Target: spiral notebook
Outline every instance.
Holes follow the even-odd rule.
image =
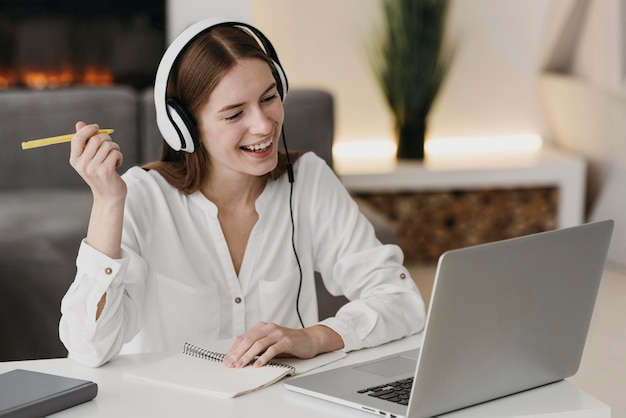
[[[126,371],[124,375],[129,378],[146,382],[169,386],[174,388],[187,390],[201,394],[227,398],[236,397],[272,384],[287,376],[299,374],[333,362],[345,357],[346,353],[338,351],[321,354],[311,359],[283,358],[277,359],[262,367],[255,367],[251,365],[241,368],[228,368],[223,364],[223,360],[235,339],[199,344],[185,343],[181,352],[157,362]]]

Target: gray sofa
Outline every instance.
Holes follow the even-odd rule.
[[[73,132],[74,121],[98,122],[102,128],[115,128],[114,138],[121,144],[125,161],[120,170],[158,158],[162,141],[156,127],[151,90],[139,92],[123,87],[107,88],[77,88],[41,91],[14,90],[0,91],[0,142],[4,150],[0,155],[0,361],[7,360],[60,357],[67,354],[58,337],[59,306],[61,298],[74,278],[76,253],[81,239],[85,236],[91,204],[91,193],[69,164],[69,143],[22,151],[20,144],[25,140]],[[287,97],[285,127],[290,150],[314,150],[332,165],[333,117],[333,100],[331,95],[321,90],[294,89]],[[375,224],[382,241],[393,241],[396,237],[394,227],[365,205],[362,209]],[[345,300],[328,295],[321,285],[319,291],[320,317],[331,315]]]
[[[4,151],[0,155],[0,360],[43,358],[65,356],[66,352],[58,337],[59,305],[62,297],[72,281],[75,273],[75,258],[80,240],[85,236],[91,204],[91,195],[89,189],[69,165],[69,144],[61,144],[37,149],[21,150],[21,141],[72,132],[76,120],[94,121],[115,128],[117,137],[123,142],[125,160],[122,171],[139,162],[139,117],[137,94],[131,89],[117,87],[108,89],[77,88],[45,91],[9,90],[0,92],[0,139]]]

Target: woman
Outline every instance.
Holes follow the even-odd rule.
[[[93,205],[87,236],[79,248],[76,277],[61,304],[60,336],[71,357],[84,364],[99,367],[119,353],[178,350],[186,340],[237,338],[224,361],[228,367],[241,367],[258,357],[254,365],[261,366],[276,356],[312,357],[323,352],[343,349],[347,351],[376,345],[415,333],[423,327],[425,313],[420,294],[403,264],[400,248],[379,243],[372,228],[328,166],[314,154],[290,155],[277,151],[284,116],[282,100],[287,91],[286,79],[269,41],[256,29],[243,23],[203,21],[182,33],[168,49],[156,75],[155,96],[160,128],[165,140],[161,160],[119,175],[116,171],[122,160],[121,148],[107,135],[97,134],[98,126],[78,122],[71,147],[70,163],[92,189]],[[313,272],[320,271],[331,294],[344,294],[350,301],[333,317],[318,322]],[[159,80],[165,76],[163,109],[159,109]]]

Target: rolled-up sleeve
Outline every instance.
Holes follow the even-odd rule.
[[[339,333],[343,338],[345,351],[375,346],[419,332],[425,324],[425,306],[422,297],[409,272],[403,265],[404,258],[401,249],[395,245],[384,245],[376,238],[373,226],[361,213],[358,206],[338,179],[327,166],[318,166],[317,171],[306,175],[317,180],[308,185],[311,198],[311,226],[316,256],[316,269],[321,273],[325,286],[332,295],[344,294],[350,301],[333,316],[320,322]]]
[[[342,276],[337,277],[361,277],[361,280],[345,280],[340,286],[352,297],[351,301],[338,310],[334,317],[328,318],[320,323],[333,329],[341,335],[344,341],[344,350],[348,351],[375,346],[419,332],[423,328],[425,319],[425,309],[422,297],[408,273],[398,268],[373,273],[374,276],[382,275],[378,277],[370,277],[366,275]],[[393,278],[395,269],[395,275],[402,278]],[[367,284],[363,287],[360,283]]]
[[[80,246],[76,261],[77,273],[73,282],[61,302],[61,319],[59,327],[60,338],[68,350],[70,357],[82,364],[94,367],[100,366],[118,354],[124,342],[128,341],[137,333],[139,326],[139,304],[143,292],[141,286],[124,283],[122,278],[127,277],[131,259],[128,251],[123,250],[121,260],[112,259],[96,250],[83,241]],[[96,321],[97,305],[106,292],[106,304],[100,316]],[[135,273],[139,278],[146,275],[136,271]]]

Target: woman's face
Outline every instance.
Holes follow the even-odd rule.
[[[217,85],[211,94],[208,101],[201,110],[199,121],[199,136],[209,155],[212,175],[224,176],[241,175],[263,176],[277,166],[277,158],[279,137],[284,117],[283,105],[276,86],[276,82],[267,63],[259,59],[245,59],[239,61],[223,78]]]

